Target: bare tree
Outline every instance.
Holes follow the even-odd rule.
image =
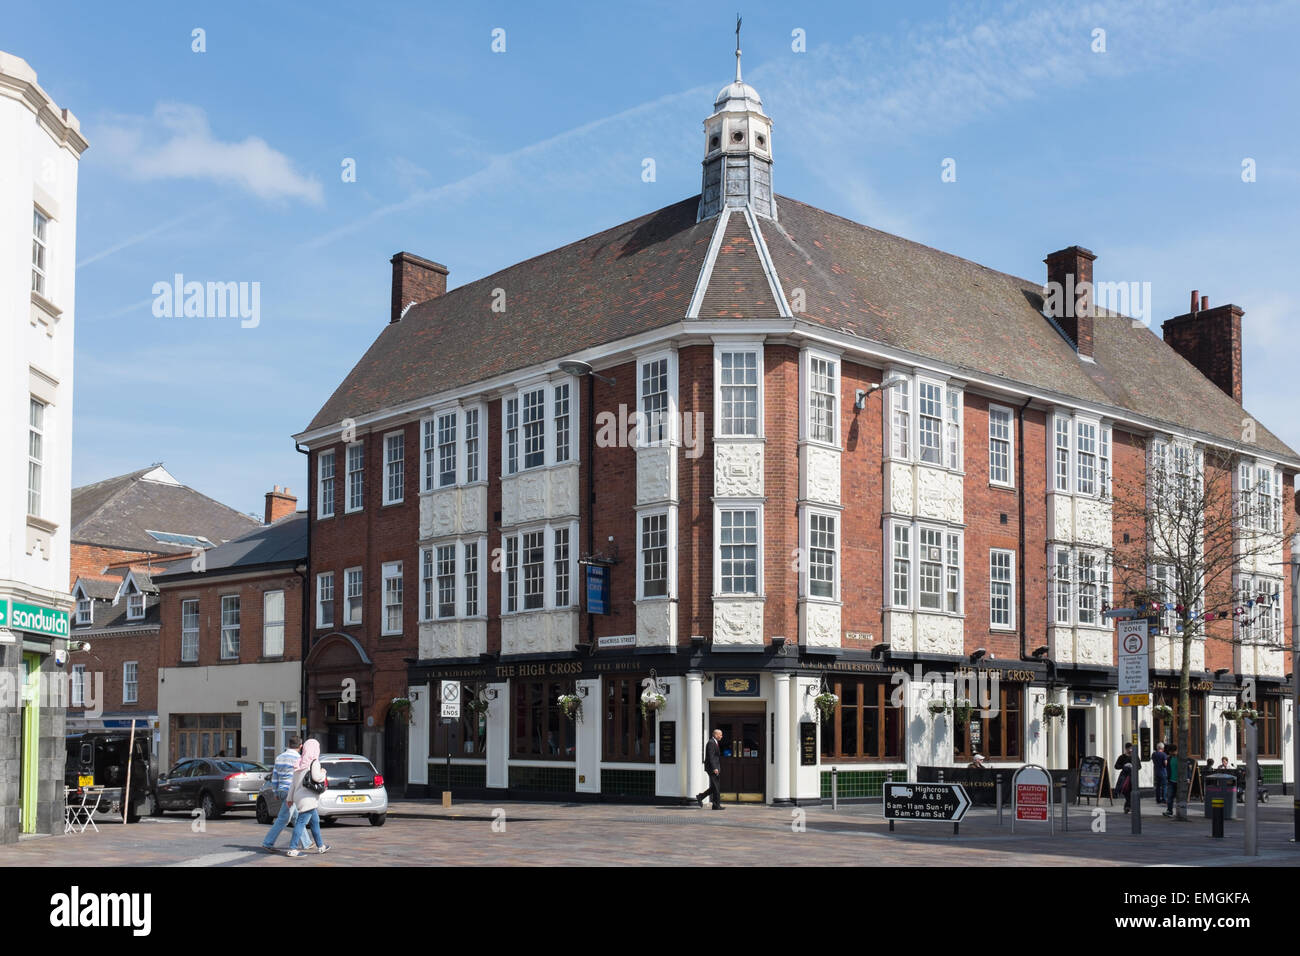
[[[1282,569],[1267,567],[1281,547],[1284,517],[1281,504],[1280,475],[1235,451],[1158,438],[1134,443],[1146,459],[1145,481],[1138,475],[1115,476],[1111,512],[1117,536],[1128,543],[1115,545],[1115,602],[1122,607],[1135,607],[1173,627],[1174,649],[1180,649],[1176,741],[1180,760],[1174,800],[1176,818],[1186,821],[1191,772],[1191,665],[1196,641],[1221,641],[1237,646],[1249,641],[1281,638],[1281,593],[1242,587],[1240,582],[1264,572],[1279,579]]]

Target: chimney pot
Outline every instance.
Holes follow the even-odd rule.
[[[1200,310],[1205,311],[1209,309],[1208,302],[1208,295],[1202,295],[1200,303]]]
[[[1191,300],[1188,313],[1193,314],[1198,311],[1198,298],[1199,292],[1195,289],[1191,291]]]
[[[265,494],[265,501],[264,524],[269,525],[296,512],[297,499],[290,494],[288,487],[273,485],[273,490]]]
[[[400,321],[404,312],[409,305],[418,304],[445,294],[448,267],[407,252],[400,252],[391,257],[392,271],[392,290],[390,324]]]
[[[1236,305],[1225,304],[1209,309],[1207,295],[1197,300],[1198,293],[1194,292],[1189,313],[1166,320],[1162,325],[1163,340],[1224,392],[1240,404],[1242,400],[1242,338],[1241,321],[1244,311]]]

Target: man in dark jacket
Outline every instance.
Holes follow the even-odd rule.
[[[1168,755],[1165,750],[1164,741],[1156,744],[1156,751],[1152,754],[1155,782],[1155,797],[1157,804],[1165,804],[1166,792],[1168,785]]]
[[[704,797],[708,795],[712,809],[721,810],[719,785],[720,765],[720,742],[722,738],[722,729],[715,729],[712,736],[706,744],[704,755],[704,764],[707,780],[709,785],[708,789],[696,795],[696,801],[702,808]]]
[[[1117,759],[1115,763],[1115,769],[1120,771],[1116,784],[1116,792],[1123,795],[1125,799],[1124,812],[1128,813],[1131,809],[1131,794],[1132,782],[1131,778],[1132,764],[1131,754],[1132,750],[1132,743],[1124,743],[1123,752]]]

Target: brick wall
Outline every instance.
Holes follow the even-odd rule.
[[[179,582],[161,590],[161,623],[158,643],[158,657],[162,667],[211,666],[268,661],[293,661],[301,659],[301,630],[303,591],[302,580],[297,574],[280,570],[252,579]],[[263,652],[264,598],[266,591],[284,591],[284,651],[281,657],[266,657]],[[222,598],[230,595],[238,595],[240,599],[240,646],[238,658],[222,659],[221,653]],[[182,603],[188,600],[199,600],[199,647],[197,662],[182,662]]]
[[[92,646],[89,652],[78,651],[70,653],[67,670],[70,675],[73,665],[85,665],[88,682],[97,674],[101,675],[103,689],[98,701],[99,709],[105,712],[148,713],[155,711],[157,706],[157,676],[159,656],[159,637],[157,631],[152,629],[144,632],[120,635],[92,635],[86,638]],[[124,681],[123,664],[129,661],[137,661],[137,703],[123,704]],[[69,717],[79,717],[84,715],[86,709],[68,707]],[[87,703],[93,691],[87,683]]]
[[[841,388],[840,392],[842,453],[841,464],[841,500],[847,505],[843,515],[841,554],[842,629],[846,632],[872,634],[873,642],[845,641],[846,645],[863,649],[887,640],[883,630],[883,534],[881,514],[883,510],[883,393],[878,392],[868,397],[861,412],[854,411],[855,393],[881,381],[881,370],[843,361],[841,369]]]
[[[698,438],[702,455],[687,459],[684,448],[679,456],[678,575],[679,610],[678,615],[678,643],[688,643],[692,635],[712,636],[713,544],[713,509],[714,463],[713,446],[714,424],[713,351],[711,344],[682,348],[678,355],[679,383],[679,407],[683,413],[702,416],[703,432]]]
[[[144,566],[152,559],[157,559],[176,556],[159,553],[126,549],[111,548],[74,542],[70,549],[70,570],[69,589],[73,586],[78,578],[84,576],[94,577],[101,576],[105,568],[111,565],[120,566],[127,563]]]
[[[596,447],[594,463],[594,499],[587,513],[593,518],[594,552],[610,555],[617,549],[620,563],[611,569],[611,614],[593,616],[595,637],[634,634],[636,630],[635,606],[638,547],[635,509],[637,488],[636,449],[624,443],[625,433],[618,435],[619,445],[615,447]],[[625,417],[629,422],[636,411],[637,367],[635,362],[600,370],[602,375],[616,380],[614,385],[594,380],[595,415],[613,415],[616,433],[620,422],[619,405],[626,407]],[[588,457],[585,434],[588,427],[600,425],[597,418],[583,417],[582,436],[575,435],[575,440],[583,442],[578,452],[583,461],[580,471],[580,500],[586,496]],[[586,553],[588,547],[585,519],[581,528],[580,552]],[[585,404],[587,387],[584,380],[575,380],[583,395],[585,417],[591,414]],[[580,601],[585,605],[585,589],[579,589]]]
[[[790,642],[797,642],[799,633],[798,612],[799,575],[797,569],[800,544],[799,521],[799,350],[793,346],[768,344],[764,351],[765,378],[764,383],[764,492],[767,500],[763,513],[763,588],[765,595],[763,638],[766,644],[775,636],[783,636]]]

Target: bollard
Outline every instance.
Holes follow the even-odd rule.
[[[1211,836],[1214,838],[1224,838],[1225,799],[1221,798],[1212,798],[1212,831]]]
[[[1002,774],[998,772],[995,776],[996,788],[996,799],[998,822],[999,826],[1003,824],[1003,811]]]
[[[941,784],[944,782],[944,773],[941,768],[938,772],[938,778],[937,782]]]
[[[1058,788],[1061,794],[1060,800],[1062,811],[1062,826],[1063,832],[1068,830],[1068,784],[1061,784]]]
[[[838,767],[833,767],[831,772],[832,780],[832,807],[833,811],[837,811],[838,807]]]

